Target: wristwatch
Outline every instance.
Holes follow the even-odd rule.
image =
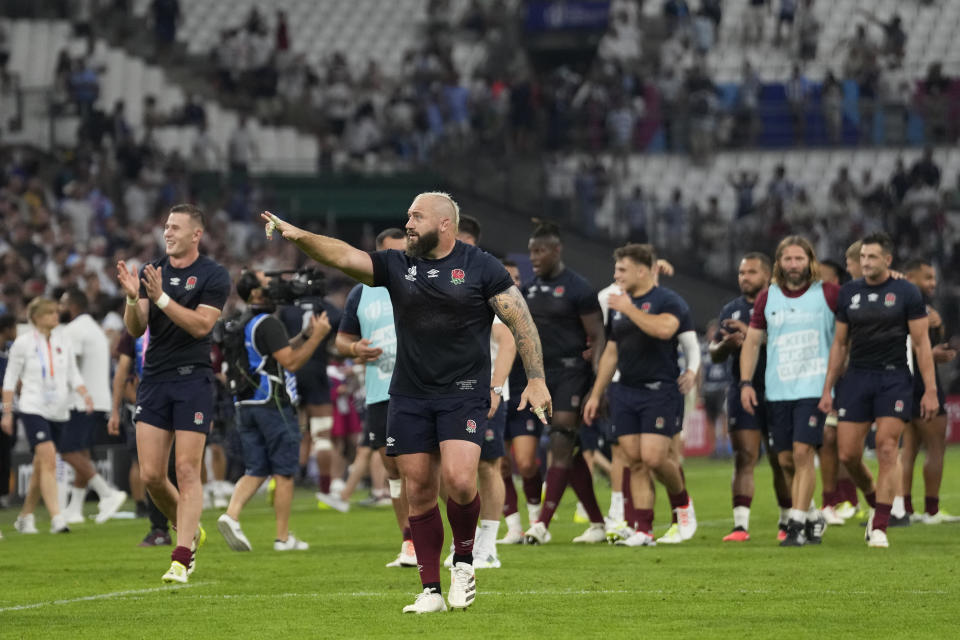
[[[503,390],[503,386],[494,386],[490,388],[493,392],[493,393],[499,396],[502,396]]]

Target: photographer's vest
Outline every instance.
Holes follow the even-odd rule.
[[[800,297],[788,298],[777,285],[770,284],[764,313],[767,329],[767,363],[765,377],[765,396],[767,401],[779,401],[821,397],[825,379],[830,350],[835,330],[835,317],[824,296],[822,282],[816,281]]]
[[[389,390],[396,359],[397,343],[392,303],[387,287],[371,287],[363,285],[357,312],[362,337],[370,340],[370,347],[381,348],[383,352],[377,360],[366,364],[365,378],[366,404],[373,404],[389,400]]]
[[[238,404],[245,405],[265,405],[274,397],[274,385],[280,385],[284,387],[290,403],[295,405],[299,402],[296,379],[295,375],[287,371],[278,365],[278,369],[283,371],[284,378],[280,379],[275,372],[270,373],[265,369],[269,359],[269,355],[262,354],[257,350],[254,339],[255,333],[259,325],[269,314],[262,313],[254,316],[244,327],[244,344],[247,354],[250,373],[257,377],[259,383],[252,396],[239,401]],[[278,395],[278,401],[283,402],[282,398]]]

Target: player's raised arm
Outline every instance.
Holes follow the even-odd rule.
[[[294,243],[301,251],[314,260],[322,264],[333,267],[364,284],[373,285],[373,264],[369,254],[335,238],[311,233],[282,220],[267,210],[260,214],[266,225],[265,231],[268,239],[272,237],[273,232],[277,231],[286,239]]]

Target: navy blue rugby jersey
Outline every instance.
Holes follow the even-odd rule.
[[[210,358],[212,342],[209,334],[201,338],[195,338],[176,324],[161,310],[151,303],[148,318],[149,341],[143,368],[142,380],[151,382],[177,380],[185,380],[211,375],[212,367]],[[231,284],[229,275],[226,269],[207,256],[201,255],[188,267],[179,269],[170,265],[168,256],[152,262],[153,266],[161,269],[163,291],[174,301],[188,309],[194,310],[203,305],[222,310],[230,292]],[[142,282],[143,272],[141,268],[140,298],[147,297],[145,286]]]
[[[437,395],[488,395],[491,377],[490,336],[494,313],[487,300],[513,286],[510,276],[499,260],[479,248],[457,241],[451,254],[439,259],[415,258],[395,249],[371,253],[374,274],[373,285],[386,287],[390,293],[397,336],[397,359],[389,393],[415,397],[427,397]]]
[[[722,309],[718,320],[722,329],[723,322],[728,319],[738,320],[749,327],[754,308],[754,304],[741,295],[727,303]],[[754,388],[759,391],[763,390],[766,364],[766,348],[761,345],[756,366],[752,380]],[[731,366],[732,383],[737,386],[741,380],[740,369],[740,359],[741,349],[737,349],[729,354]]]
[[[693,328],[688,305],[678,294],[668,288],[656,286],[644,295],[632,298],[633,304],[645,313],[656,315],[667,313],[674,315],[680,323],[677,331],[667,340],[657,339],[645,333],[632,321],[622,313],[611,310],[606,327],[607,339],[616,342],[618,353],[618,368],[621,374],[620,383],[630,387],[638,387],[657,382],[669,382],[675,384],[680,373],[678,362],[678,334]]]
[[[555,278],[535,277],[532,281],[523,285],[523,292],[540,336],[543,352],[545,369],[550,370],[568,368],[589,367],[590,363],[584,360],[582,354],[587,348],[587,335],[580,317],[594,312],[601,313],[597,292],[585,278],[566,268]]]
[[[876,370],[908,368],[906,339],[909,334],[908,321],[927,316],[926,306],[919,289],[907,280],[890,278],[878,285],[870,285],[862,278],[847,283],[841,288],[838,300],[837,319],[849,325],[850,355],[850,367]]]

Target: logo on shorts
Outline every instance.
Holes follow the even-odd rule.
[[[896,301],[896,295],[893,293],[886,293],[884,300],[884,305],[887,307],[891,307],[895,305]]]
[[[202,412],[195,412],[194,417],[194,424],[198,425],[202,425],[204,420],[204,416]]]
[[[189,276],[186,281],[184,289],[188,291],[194,289],[197,283],[197,279],[196,276]]]
[[[565,287],[563,286],[558,286],[554,288],[553,292],[553,296],[558,298],[563,296],[565,292]]]
[[[901,400],[897,400],[894,406],[894,410],[898,413],[902,413],[904,408],[904,402]]]
[[[373,433],[369,433],[368,436],[369,441],[371,441],[371,442],[375,440],[375,434]]]
[[[394,446],[395,442],[395,438],[391,437],[387,437],[386,442],[387,446],[389,447]]]
[[[461,268],[451,270],[451,280],[452,284],[457,285],[462,284],[465,279],[465,273]]]
[[[838,417],[845,417],[846,413],[846,409],[844,408],[840,408],[838,411]]]
[[[581,399],[579,395],[575,395],[571,397],[571,404],[572,408],[576,408],[579,407]]]
[[[663,417],[657,417],[655,421],[655,428],[659,430],[663,429],[664,427],[665,422]]]
[[[529,418],[526,422],[526,431],[531,432],[535,431],[535,424],[533,420]]]
[[[651,305],[649,302],[645,302],[640,306],[640,310],[645,313],[647,313],[650,311]]]
[[[43,431],[38,431],[37,434],[37,440],[45,440],[46,438],[46,433]]]
[[[477,428],[477,424],[473,419],[468,419],[466,423],[466,431],[471,434],[476,433]]]
[[[816,416],[815,415],[811,415],[808,422],[809,427],[814,428],[816,428],[818,424],[818,420]]]
[[[495,430],[487,428],[485,432],[484,437],[485,441],[490,442],[494,441],[495,435],[494,431]]]
[[[135,415],[139,415],[141,413],[142,409],[142,407],[141,406],[137,406],[135,411]]]

